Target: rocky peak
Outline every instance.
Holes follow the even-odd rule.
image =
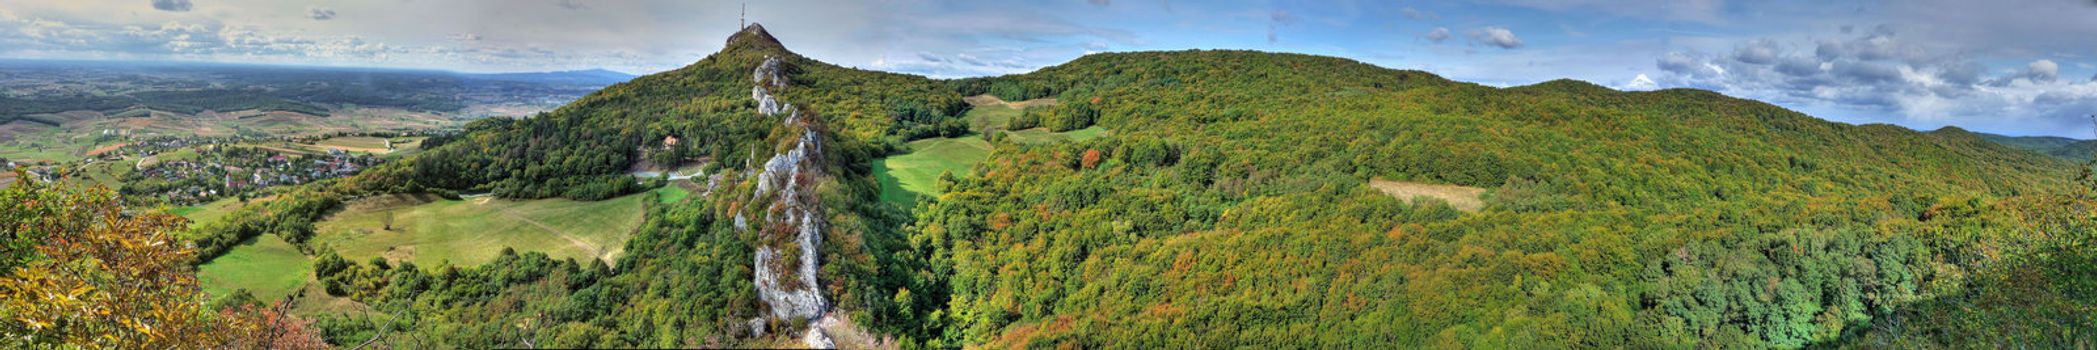
[[[726,47],[735,47],[739,44],[750,45],[758,47],[784,49],[783,45],[774,37],[760,24],[753,22],[729,37],[726,43]]]

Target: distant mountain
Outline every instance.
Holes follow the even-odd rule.
[[[481,79],[506,81],[593,85],[604,86],[628,81],[638,76],[620,72],[602,69],[564,71],[476,74],[469,74],[469,76]]]
[[[1983,139],[2019,149],[2028,150],[2051,156],[2074,161],[2083,161],[2091,159],[2093,155],[2097,155],[2097,140],[2082,140],[2062,137],[2042,136],[2011,136],[1982,133],[1975,133]]]

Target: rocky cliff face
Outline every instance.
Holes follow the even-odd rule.
[[[759,296],[770,310],[769,318],[786,320],[806,320],[820,317],[826,306],[817,281],[818,254],[824,227],[823,210],[813,193],[813,179],[819,176],[816,161],[822,149],[820,138],[813,130],[806,130],[792,150],[775,156],[765,164],[764,169],[757,177],[753,203],[771,196],[764,225],[758,228],[761,242],[787,241],[787,246],[762,245],[756,248],[755,280]]]
[[[770,57],[753,71],[753,98],[765,116],[785,115],[782,122],[800,133],[789,150],[775,155],[765,162],[756,177],[750,203],[763,203],[763,219],[757,227],[749,227],[739,212],[736,218],[738,228],[758,230],[760,243],[755,249],[754,282],[760,298],[767,310],[764,319],[803,323],[822,317],[828,306],[818,282],[819,250],[826,224],[824,208],[814,194],[815,182],[823,176],[821,159],[825,148],[819,120],[803,114],[771,95],[770,91],[788,88],[781,62],[777,57]]]

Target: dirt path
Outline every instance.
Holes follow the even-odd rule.
[[[586,241],[544,223],[521,216],[509,210],[505,209],[500,211],[504,215],[509,217],[529,224],[556,235],[567,241],[572,245],[587,252],[592,252],[596,258],[609,264],[611,263],[609,254]]]

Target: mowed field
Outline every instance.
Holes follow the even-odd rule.
[[[198,267],[198,276],[205,292],[212,298],[222,297],[238,289],[245,288],[259,300],[270,301],[280,299],[314,280],[311,259],[276,235],[261,235],[252,240],[251,244],[242,245],[211,261]]]
[[[206,223],[216,221],[246,205],[235,198],[223,198],[218,200],[200,205],[174,208],[170,209],[168,213],[190,219],[192,228]]]
[[[625,242],[641,222],[647,200],[681,200],[689,195],[688,189],[672,186],[655,191],[595,202],[581,202],[562,199],[511,201],[484,198],[447,200],[431,195],[395,195],[360,199],[317,225],[319,232],[310,244],[333,249],[348,260],[363,262],[379,256],[395,262],[410,261],[423,268],[434,268],[446,262],[457,265],[478,265],[493,260],[506,246],[518,252],[541,252],[559,258],[610,260],[622,252]],[[369,307],[345,298],[328,296],[320,290],[312,272],[312,259],[275,235],[262,235],[199,267],[198,276],[209,298],[220,298],[244,288],[261,301],[275,301],[304,288],[303,298],[292,308],[297,315],[370,311]],[[176,208],[169,211],[198,223],[218,220],[243,204],[229,198],[200,206]],[[382,223],[390,213],[394,228],[386,231]]]
[[[915,196],[936,194],[938,177],[943,173],[951,172],[957,176],[966,176],[971,167],[987,158],[992,146],[977,136],[964,136],[953,138],[935,138],[909,142],[910,153],[889,157],[875,162],[873,169],[877,179],[881,183],[883,200],[906,205],[914,204]]]
[[[512,201],[484,197],[449,201],[432,195],[396,195],[367,198],[354,202],[317,225],[317,234],[312,244],[331,248],[347,259],[361,262],[380,256],[390,261],[410,261],[420,266],[435,267],[448,262],[457,265],[478,265],[494,260],[506,246],[518,252],[543,252],[555,258],[600,259],[608,263],[620,253],[626,241],[643,220],[645,200],[656,197],[643,193],[603,201],[587,202],[559,199]]]
[[[909,153],[876,160],[872,167],[881,188],[881,196],[884,201],[908,206],[914,204],[917,196],[937,194],[938,177],[943,173],[951,172],[957,176],[968,176],[970,168],[986,159],[994,147],[978,135],[966,135],[961,137],[922,139],[908,143]],[[973,129],[1002,128],[1021,113],[1020,106],[1042,106],[1055,104],[1053,99],[1030,100],[1016,103],[1008,103],[987,95],[967,98],[973,107],[963,116],[971,121]],[[1023,144],[1036,144],[1086,140],[1106,135],[1110,131],[1096,126],[1089,128],[1058,133],[1042,128],[1013,131],[999,131],[1010,141]]]

